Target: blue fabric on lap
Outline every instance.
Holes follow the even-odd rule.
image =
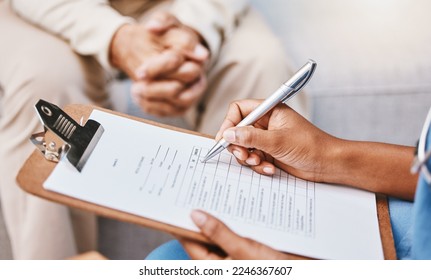
[[[389,210],[392,229],[397,256],[398,259],[411,259],[412,235],[412,217],[413,203],[408,201],[402,200],[396,198],[388,197],[389,206]]]
[[[158,247],[149,254],[146,258],[146,260],[190,260],[190,258],[183,248],[181,244],[176,240],[172,240]]]

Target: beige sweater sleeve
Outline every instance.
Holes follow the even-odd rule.
[[[217,59],[222,43],[229,37],[246,12],[249,6],[247,0],[176,0],[173,4],[171,12],[184,24],[196,30],[204,39],[210,48],[212,60]]]
[[[114,34],[119,27],[124,24],[134,20],[123,16],[109,6],[108,1],[102,0],[44,0],[40,1],[28,0],[9,0],[11,8],[20,16],[30,22],[66,40],[71,46],[73,50],[82,55],[92,55],[96,57],[103,67],[107,68],[111,67],[109,61],[109,45]]]
[[[82,55],[94,55],[104,68],[109,68],[109,46],[113,35],[120,26],[126,23],[133,22],[133,19],[121,15],[109,5],[108,0],[45,0],[41,1],[27,0],[9,0],[12,9],[20,16],[32,23],[43,28],[48,31],[65,39],[71,46],[73,50]],[[172,11],[182,22],[199,32],[209,46],[213,61],[217,58],[222,43],[231,33],[246,11],[248,6],[248,1],[244,0],[177,0],[173,2]]]

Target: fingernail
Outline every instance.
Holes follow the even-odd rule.
[[[199,211],[194,210],[191,214],[191,217],[193,221],[198,227],[202,227],[206,222],[207,220],[207,216],[203,213]]]
[[[225,130],[223,134],[223,138],[228,142],[230,143],[235,142],[236,138],[236,135],[234,130],[232,129],[227,129],[229,130]]]
[[[263,172],[269,175],[273,175],[275,172],[273,168],[271,167],[264,167],[263,170]]]
[[[159,20],[155,19],[152,19],[148,21],[145,25],[147,28],[152,29],[159,29],[163,27],[163,25]]]
[[[250,165],[257,165],[257,162],[255,158],[252,158],[250,157],[246,159],[246,163]]]
[[[207,49],[203,46],[200,44],[196,45],[196,46],[194,50],[194,54],[198,57],[204,59],[206,59],[208,57],[209,53]]]
[[[233,150],[233,152],[234,156],[238,159],[241,159],[241,152],[237,150]]]

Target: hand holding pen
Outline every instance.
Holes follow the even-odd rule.
[[[286,82],[276,91],[249,114],[239,123],[238,123],[237,127],[241,127],[251,125],[261,118],[272,109],[280,103],[285,103],[291,98],[297,94],[308,82],[312,76],[315,70],[317,64],[312,60],[310,60],[302,67]],[[226,139],[222,138],[208,153],[202,161],[202,162],[206,162],[210,159],[217,155],[230,145],[230,144]]]

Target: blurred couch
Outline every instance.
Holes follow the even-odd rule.
[[[431,19],[428,14],[431,9],[431,2],[426,0],[349,0],[302,1],[296,0],[251,0],[253,6],[259,10],[282,41],[289,59],[289,65],[293,70],[301,66],[308,58],[312,58],[318,62],[318,68],[313,79],[307,87],[307,92],[310,99],[311,120],[322,129],[339,137],[361,140],[380,141],[406,145],[414,145],[431,102],[431,52],[429,48],[431,44]],[[143,259],[150,250],[171,237],[162,233],[119,222],[100,218],[100,239],[99,250],[107,257],[113,259]],[[0,258],[10,258],[10,249],[0,216]],[[140,115],[138,110],[130,101],[119,105],[131,114]],[[127,88],[127,84],[114,88],[117,92]]]
[[[309,57],[314,59],[319,63],[315,76],[307,89],[313,105],[311,109],[313,122],[323,129],[337,136],[361,140],[383,141],[408,145],[414,145],[428,109],[431,104],[431,32],[429,28],[431,21],[427,11],[431,10],[431,2],[426,0],[409,1],[405,0],[349,0],[304,1],[292,0],[272,0],[268,1],[253,1],[256,7],[261,10],[280,37],[294,66],[298,67]]]

